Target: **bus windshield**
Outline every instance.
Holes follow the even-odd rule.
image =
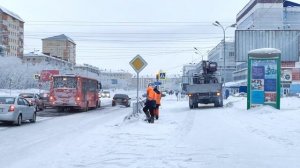
[[[77,81],[75,77],[54,77],[53,82],[53,87],[56,88],[76,88],[77,86]]]

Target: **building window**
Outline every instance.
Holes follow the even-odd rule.
[[[235,56],[234,52],[229,52],[229,56]]]

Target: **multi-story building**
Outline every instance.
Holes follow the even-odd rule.
[[[251,50],[261,48],[276,48],[281,50],[282,56],[281,58],[282,72],[292,74],[293,80],[285,81],[282,84],[282,90],[284,94],[288,94],[291,87],[292,89],[292,83],[300,83],[300,70],[296,70],[299,64],[300,50],[299,45],[300,47],[300,4],[284,0],[251,0],[238,14],[236,19],[237,23],[237,29],[235,33],[235,50],[237,65],[237,69],[233,75],[234,80],[243,82],[247,80],[247,64],[248,52]],[[300,84],[298,90],[300,92]]]
[[[26,66],[31,66],[40,64],[44,64],[56,66],[64,68],[72,69],[74,65],[73,64],[69,62],[58,58],[43,54],[44,53],[35,52],[32,52],[24,54],[23,59],[22,57],[22,62],[26,64],[28,65]]]
[[[21,57],[23,56],[24,44],[24,22],[22,18],[21,18],[16,14],[0,6],[0,45],[2,52],[3,55],[12,56],[16,56]]]
[[[237,14],[236,21],[238,30],[263,30],[261,29],[268,30],[272,30],[293,29],[300,29],[299,20],[300,15],[300,11],[299,4],[290,1],[282,0],[252,0]]]
[[[66,61],[68,61],[75,64],[76,62],[76,43],[70,38],[63,34],[60,35],[51,37],[43,39],[42,40],[42,51],[44,54],[60,58]]]
[[[97,75],[95,76],[99,76],[100,74],[100,69],[97,67],[87,64],[82,64],[84,65],[78,65],[74,66],[74,70],[78,71],[85,72],[85,76],[89,77],[92,76],[90,77]]]
[[[134,76],[130,73],[122,70],[118,71],[112,71],[104,70],[100,70],[100,78],[102,85],[104,89],[109,89],[113,88],[118,89],[128,89],[132,87],[131,85],[132,83],[132,76]]]
[[[182,75],[183,76],[188,76],[188,72],[191,70],[196,69],[197,65],[198,64],[194,64],[190,63],[191,64],[187,64],[183,66]]]
[[[233,81],[233,78],[232,73],[236,70],[235,55],[235,43],[233,42],[225,42],[225,61],[224,58],[224,42],[222,41],[214,48],[208,53],[208,60],[210,61],[217,62],[218,66],[218,70],[221,75],[218,80],[222,82],[221,77],[223,77],[225,82],[229,82]]]

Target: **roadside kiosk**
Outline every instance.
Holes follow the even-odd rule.
[[[260,49],[253,50],[248,53],[248,70],[247,105],[247,109],[262,105],[269,105],[275,108],[280,109],[280,92],[281,58],[281,51],[277,49],[271,48],[262,48]]]

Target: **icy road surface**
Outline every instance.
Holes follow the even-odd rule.
[[[132,107],[126,108],[121,106],[111,107],[109,104],[98,110],[62,116],[48,117],[39,117],[36,124],[25,123],[20,127],[11,126],[0,124],[0,163],[3,168],[127,168],[246,168],[300,168],[300,98],[282,98],[282,110],[279,111],[270,107],[265,107],[246,111],[246,99],[242,97],[230,97],[223,108],[214,108],[210,106],[205,106],[198,109],[189,110],[187,100],[176,101],[175,97],[168,96],[163,99],[160,119],[153,124],[149,124],[143,121],[143,114],[140,118],[123,122],[124,117],[132,111]]]

